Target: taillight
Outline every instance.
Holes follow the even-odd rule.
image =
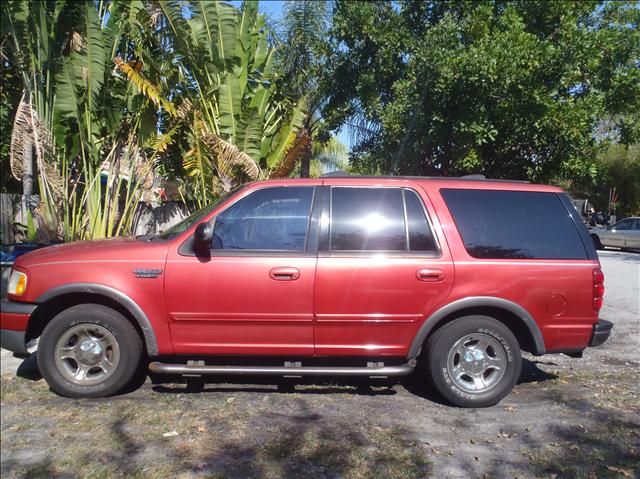
[[[594,310],[599,311],[603,305],[604,285],[604,275],[601,269],[599,268],[593,270],[593,304]]]

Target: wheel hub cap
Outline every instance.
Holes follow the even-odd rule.
[[[502,344],[493,337],[484,333],[467,334],[454,343],[447,356],[447,372],[453,384],[460,389],[467,393],[476,394],[485,392],[498,384],[504,375],[507,365],[506,352]]]
[[[56,345],[55,352],[55,361],[57,369],[66,380],[78,385],[93,385],[104,381],[110,377],[117,368],[120,358],[120,354],[118,342],[111,332],[100,325],[90,323],[76,324],[62,334]]]
[[[79,361],[85,364],[90,365],[94,365],[100,362],[104,355],[104,349],[99,343],[92,340],[83,340],[79,345],[77,349],[76,355]]]

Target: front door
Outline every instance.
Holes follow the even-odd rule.
[[[166,299],[171,334],[175,354],[258,355],[313,355],[313,294],[316,264],[316,251],[309,251],[310,245],[307,238],[315,188],[311,186],[288,186],[284,187],[265,187],[251,191],[212,219],[214,233],[209,256],[205,257],[176,252],[167,260],[166,283]]]
[[[454,268],[444,241],[438,242],[425,207],[425,197],[412,188],[355,186],[336,179],[325,181],[328,185],[324,192],[316,286],[315,327],[315,355],[404,356],[426,314],[446,298],[453,285]]]

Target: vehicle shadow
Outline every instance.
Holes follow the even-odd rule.
[[[20,378],[29,380],[34,381],[38,381],[43,378],[38,366],[37,356],[34,352],[26,358],[21,362],[17,369],[16,374]]]
[[[559,376],[556,374],[547,372],[541,369],[537,366],[538,364],[551,365],[556,365],[552,362],[535,360],[533,361],[522,357],[522,368],[520,378],[517,384],[523,384],[535,382],[540,382],[555,379]]]
[[[243,392],[314,395],[335,394],[345,394],[375,396],[386,396],[398,394],[392,387],[399,381],[391,380],[382,380],[368,381],[362,378],[342,378],[338,379],[322,377],[296,378],[289,378],[253,376],[215,376],[203,378],[183,378],[176,376],[150,374],[149,376],[153,385],[151,389],[155,392],[165,394],[196,394]]]

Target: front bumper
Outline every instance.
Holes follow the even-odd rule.
[[[29,319],[37,305],[28,303],[23,303],[5,300],[2,300],[0,304],[0,347],[19,354],[28,354],[26,342],[26,332]]]
[[[609,321],[604,320],[600,319],[598,323],[593,326],[593,331],[589,345],[591,347],[595,347],[600,345],[604,343],[610,335],[614,324]]]

